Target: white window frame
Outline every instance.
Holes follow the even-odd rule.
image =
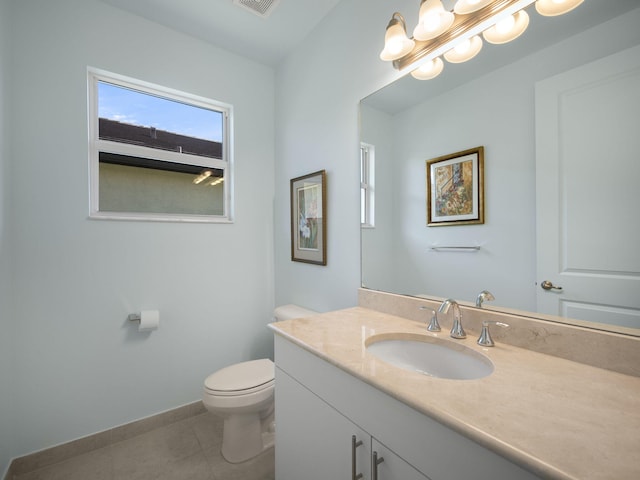
[[[375,228],[375,146],[370,144],[361,143],[360,148],[361,187],[361,227],[366,228]]]
[[[228,104],[139,80],[89,67],[88,72],[88,107],[90,179],[90,218],[103,219],[183,222],[225,223],[233,223],[233,198],[233,107]],[[104,152],[129,156],[148,158],[156,160],[223,170],[224,206],[224,215],[173,214],[160,213],[105,212],[99,210],[99,152]],[[191,105],[217,111],[223,113],[222,159],[218,159],[179,152],[161,150],[149,147],[99,139],[98,84],[101,81]]]

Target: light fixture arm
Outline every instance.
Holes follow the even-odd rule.
[[[386,28],[388,29],[393,26],[399,24],[401,24],[402,28],[406,31],[406,23],[405,19],[401,13],[399,12],[394,12]]]

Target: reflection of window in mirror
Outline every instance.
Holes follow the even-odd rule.
[[[373,228],[375,224],[375,214],[374,203],[375,195],[375,146],[361,142],[360,151],[361,181],[361,226],[366,227]]]
[[[90,104],[91,216],[95,218],[227,222],[231,220],[230,150],[229,145],[231,107],[208,99],[108,73],[89,70]]]

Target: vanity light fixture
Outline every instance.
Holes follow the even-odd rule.
[[[529,17],[524,9],[535,2],[538,14],[546,16],[560,15],[573,10],[585,0],[456,0],[452,11],[446,11],[441,0],[421,0],[418,23],[413,32],[413,38],[407,38],[405,18],[399,13],[394,13],[387,27],[385,38],[385,46],[379,57],[385,61],[391,61],[394,67],[399,70],[410,68],[413,77],[419,79],[433,79],[443,71],[443,62],[439,57],[443,56],[448,62],[459,63],[467,61],[476,56],[482,48],[481,34],[488,43],[503,44],[518,38],[528,27]]]

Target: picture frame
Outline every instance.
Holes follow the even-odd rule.
[[[484,146],[474,148],[439,157],[426,161],[426,170],[427,226],[445,226],[479,224],[484,224]]]
[[[291,213],[291,260],[299,262],[321,265],[326,265],[327,261],[326,243],[327,233],[326,223],[327,219],[326,198],[326,174],[325,169],[299,177],[290,180]]]

